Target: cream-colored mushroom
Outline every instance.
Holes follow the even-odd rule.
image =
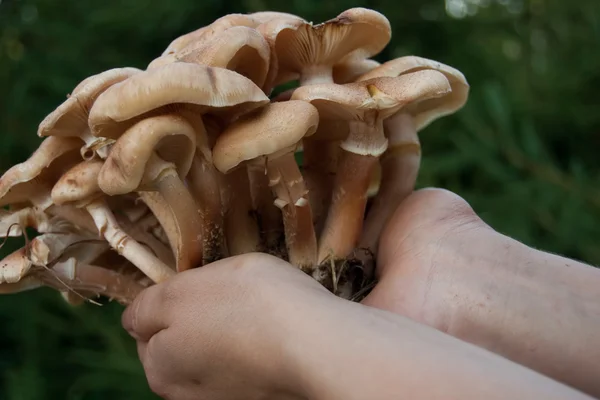
[[[237,14],[229,14],[219,18],[209,25],[183,35],[172,41],[162,54],[162,56],[176,53],[193,43],[209,39],[215,35],[220,33],[232,27],[238,26],[255,27],[258,25],[257,21],[249,15],[243,14]]]
[[[273,103],[254,113],[248,115],[232,124],[219,137],[213,150],[215,166],[223,173],[239,173],[247,178],[245,164],[250,162],[260,165],[268,175],[271,186],[276,197],[274,203],[282,210],[287,248],[290,262],[303,270],[312,271],[316,265],[317,245],[312,220],[311,210],[304,181],[294,157],[294,150],[303,137],[314,133],[318,125],[318,113],[315,107],[303,101],[290,101],[278,103]]]
[[[78,164],[64,174],[54,187],[52,191],[52,198],[55,204],[60,205],[71,203],[84,208],[90,213],[99,231],[105,238],[112,248],[131,262],[155,282],[161,282],[174,275],[174,269],[170,268],[164,261],[156,256],[169,259],[168,253],[164,250],[164,246],[149,234],[143,235],[140,231],[138,233],[146,242],[152,250],[158,252],[157,256],[122,229],[115,216],[104,200],[105,194],[99,189],[98,178],[103,164],[102,160],[92,160]]]
[[[249,79],[235,72],[222,68],[179,62],[139,73],[120,83],[112,86],[99,96],[90,111],[89,122],[92,134],[97,137],[117,139],[125,130],[143,118],[156,115],[188,110],[198,115],[211,114],[229,121],[269,102],[265,94]]]
[[[135,68],[114,68],[85,79],[75,88],[67,100],[45,118],[38,127],[38,136],[43,137],[49,136],[70,137],[79,137],[86,143],[81,148],[81,154],[84,159],[91,159],[97,151],[101,151],[102,155],[106,155],[106,145],[111,143],[111,140],[103,140],[93,137],[90,132],[87,121],[91,107],[98,96],[105,90],[116,83],[120,82],[141,71]]]
[[[332,199],[323,231],[319,243],[319,264],[330,257],[334,260],[344,259],[350,255],[355,248],[361,232],[369,185],[377,160],[387,149],[388,141],[384,134],[383,121],[395,114],[404,107],[424,100],[442,96],[450,91],[450,85],[444,75],[435,71],[421,71],[394,78],[380,78],[343,85],[329,84],[304,86],[297,89],[291,98],[308,101],[318,108],[321,119],[349,120],[349,134],[341,143],[341,152],[332,194]]]
[[[42,234],[34,238],[21,249],[24,259],[19,258],[18,253],[13,253],[0,262],[0,283],[14,283],[19,281],[29,272],[32,267],[39,267],[46,268],[64,253],[63,252],[74,244],[96,240],[95,236],[92,233],[76,230],[61,232],[51,232]]]
[[[389,21],[381,14],[373,10],[362,8],[354,8],[344,11],[335,18],[317,25],[309,23],[299,18],[282,18],[274,19],[261,25],[257,28],[271,44],[273,51],[277,55],[280,78],[276,79],[276,84],[284,83],[283,77],[299,76],[300,85],[320,83],[333,83],[333,66],[345,60],[362,59],[378,54],[388,43],[391,37],[391,29]]]
[[[220,209],[206,208],[215,206],[215,198],[207,199],[208,195],[221,189],[214,189],[221,184],[221,178],[213,168],[210,148],[225,123],[269,102],[269,100],[256,84],[247,78],[235,72],[222,68],[186,63],[173,63],[162,67],[141,73],[111,88],[102,94],[95,103],[90,114],[90,124],[95,135],[117,138],[130,126],[142,119],[168,112],[176,112],[188,120],[193,126],[196,134],[197,162],[193,164],[190,186],[202,209],[206,227],[216,226],[218,231],[222,224],[219,219],[226,207],[226,199],[222,199]],[[217,126],[207,133],[202,118],[214,117],[211,123]],[[204,173],[203,182],[194,181],[201,175],[195,173],[198,167],[203,168]],[[204,185],[210,180],[213,189],[202,191],[200,183]],[[209,240],[207,245],[220,247],[219,240]],[[207,251],[208,261],[215,247]],[[207,238],[213,237],[211,233],[203,235]]]
[[[223,31],[207,40],[192,43],[180,51],[169,56],[174,63],[178,61],[228,69],[234,71],[251,80],[258,86],[262,88],[265,84],[270,62],[270,49],[268,43],[257,30],[244,26],[236,26]],[[157,60],[149,65],[148,70],[164,64],[169,60]]]
[[[18,282],[4,283],[0,280],[0,294],[16,293],[47,286],[62,292],[66,290],[73,291],[94,292],[109,296],[124,304],[129,304],[145,287],[130,277],[108,269],[93,265],[81,264],[74,258],[69,258],[65,260],[59,260],[49,268],[44,268],[28,271],[28,275]],[[30,264],[25,247],[12,253],[0,262],[0,271],[4,267]]]
[[[135,192],[157,191],[169,206],[175,222],[175,232],[167,232],[176,259],[177,271],[183,271],[200,265],[202,261],[203,241],[203,222],[199,211],[199,206],[182,180],[190,170],[196,149],[196,134],[191,124],[180,115],[162,115],[142,120],[123,133],[114,145],[99,173],[98,184],[103,192],[111,196]],[[172,226],[164,225],[165,230]]]
[[[51,188],[63,173],[81,160],[79,153],[82,142],[79,138],[63,137],[50,137],[43,140],[41,144],[27,160],[12,167],[0,177],[0,207],[8,205],[32,205],[42,212],[65,219],[74,225],[92,232],[96,232],[95,224],[87,213],[74,207],[57,207],[53,205],[50,194]]]
[[[381,232],[387,221],[402,201],[413,191],[420,165],[421,151],[418,133],[435,120],[460,110],[466,103],[469,91],[469,85],[461,72],[450,66],[428,59],[412,56],[405,56],[385,63],[358,78],[360,81],[383,77],[396,77],[419,71],[432,70],[444,74],[452,90],[443,96],[422,101],[403,108],[400,113],[384,122],[384,131],[389,140],[389,148],[381,158],[382,172],[381,185],[366,218],[359,246],[376,254]]]

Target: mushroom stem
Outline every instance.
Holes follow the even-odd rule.
[[[250,190],[250,184],[246,166],[235,169],[225,176],[227,181],[228,188],[227,189],[227,209],[225,217],[225,231],[229,253],[232,256],[259,251],[260,249],[260,236],[254,210],[252,206],[252,202]]]
[[[198,205],[172,164],[164,161],[154,154],[146,166],[146,177],[152,177],[153,186],[162,196],[169,206],[175,220],[180,240],[177,243],[178,248],[176,252],[177,271],[180,272],[200,266],[202,261],[203,245],[203,224]]]
[[[61,218],[75,226],[91,233],[97,233],[98,231],[90,215],[81,209],[69,204],[65,204],[60,206],[54,205],[50,206],[46,211],[49,215]]]
[[[225,243],[223,206],[222,208],[220,183],[221,179],[220,174],[212,164],[203,157],[197,154],[194,158],[188,176],[191,192],[202,209],[203,225],[204,230],[203,235],[204,240],[203,245],[203,265],[216,261],[227,256],[227,249]]]
[[[259,224],[262,238],[267,252],[280,256],[280,244],[283,243],[284,233],[282,215],[281,211],[273,203],[274,198],[269,184],[269,180],[265,166],[261,164],[262,165],[248,164],[248,171],[250,179],[252,200],[254,209],[257,211]]]
[[[175,274],[174,270],[170,268],[156,257],[151,254],[149,250],[136,241],[124,232],[118,224],[115,217],[103,200],[96,200],[85,207],[92,217],[99,231],[106,239],[113,249],[132,263],[146,275],[156,283],[162,282]]]
[[[64,262],[58,263],[49,270],[40,271],[36,277],[44,284],[57,290],[64,291],[67,287],[72,290],[79,291],[92,292],[100,294],[116,300],[123,304],[130,304],[135,298],[145,287],[137,282],[131,277],[112,270],[97,266],[84,264],[85,265],[77,264],[75,259],[72,258]]]
[[[122,220],[118,222],[125,232],[129,234],[134,240],[141,244],[145,245],[151,249],[155,256],[159,258],[165,264],[174,266],[174,259],[171,250],[158,238],[143,228],[143,225],[131,222],[127,220]]]
[[[44,286],[44,283],[37,279],[31,276],[27,276],[17,282],[13,283],[0,283],[0,294],[14,294],[35,289],[39,288]]]
[[[383,125],[381,120],[377,119],[372,123],[357,121],[350,123],[350,130],[348,138],[342,142],[338,169],[334,184],[331,203],[320,240],[318,260],[320,264],[330,257],[334,260],[346,259],[356,247],[362,229],[367,200],[367,195],[372,175],[379,157],[387,146],[387,140],[383,133]]]
[[[307,197],[308,192],[298,166],[295,160],[293,151],[276,158],[268,159],[267,164],[270,184],[277,198],[274,203],[282,210],[286,242],[290,263],[307,272],[311,272],[316,267],[317,243],[313,222],[311,207]]]
[[[304,144],[303,161],[303,173],[309,192],[309,198],[312,210],[316,234],[320,235],[323,227],[331,199],[331,193],[337,169],[337,162],[339,151],[339,141],[327,141],[305,140]]]
[[[333,78],[332,66],[316,65],[311,65],[303,69],[300,75],[299,83],[301,87],[302,86],[317,84],[327,84],[334,83]]]
[[[389,149],[381,156],[382,175],[378,194],[374,198],[365,222],[359,247],[368,249],[375,255],[383,227],[400,204],[414,189],[421,161],[421,148],[416,129],[411,115],[400,114],[388,119],[383,123],[389,140]]]

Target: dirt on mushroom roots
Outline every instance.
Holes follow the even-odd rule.
[[[357,252],[364,253],[359,257],[353,256],[346,259],[334,261],[327,260],[313,271],[303,271],[321,283],[324,287],[337,296],[353,301],[359,302],[365,298],[376,284],[375,278],[369,276],[365,271],[370,265],[372,271],[375,260],[374,255],[367,250],[357,249]],[[283,229],[275,245],[267,246],[261,242],[262,248],[259,250],[288,262],[289,260]],[[259,227],[262,238],[265,233],[261,225],[261,221],[260,214],[256,211],[252,211],[252,215],[255,219]]]
[[[351,301],[359,302],[367,296],[375,285],[376,280],[365,273],[365,264],[371,262],[371,260],[364,260],[372,257],[365,257],[361,259],[357,257],[352,257],[342,260],[327,260],[317,267],[313,274],[314,278],[335,295]]]

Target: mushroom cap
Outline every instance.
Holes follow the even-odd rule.
[[[80,139],[67,137],[49,137],[43,141],[33,154],[24,162],[13,166],[0,177],[0,207],[7,205],[29,201],[31,197],[41,194],[45,188],[51,187],[61,175],[65,171],[80,160],[79,149],[82,143]]]
[[[306,101],[292,101],[273,103],[251,114],[247,115],[230,125],[219,137],[213,149],[213,159],[215,167],[224,174],[244,162],[264,156],[274,155],[283,150],[293,151],[293,147],[305,137],[313,134],[318,126],[319,120],[317,109]]]
[[[375,60],[367,58],[363,59],[352,59],[344,61],[333,66],[333,79],[335,83],[344,84],[353,82],[363,75],[380,66],[381,64]]]
[[[98,176],[98,185],[103,192],[109,195],[116,195],[129,193],[138,190],[143,183],[143,179],[146,171],[146,166],[153,156],[157,155],[166,162],[174,164],[180,177],[186,176],[191,166],[196,148],[196,134],[192,125],[185,119],[178,115],[162,115],[142,120],[138,122],[130,128],[117,140],[102,167]]]
[[[335,18],[317,25],[313,25],[299,18],[275,19],[261,25],[257,28],[265,37],[269,41],[277,56],[279,69],[279,75],[301,74],[304,69],[311,66],[325,66],[332,67],[341,60],[362,59],[376,55],[384,49],[391,39],[391,27],[387,18],[381,14],[373,10],[362,8],[353,8],[343,12]],[[276,83],[283,83],[280,77]]]
[[[405,56],[387,62],[375,68],[359,77],[358,80],[367,80],[383,76],[394,77],[413,72],[425,70],[433,70],[438,71],[444,74],[450,83],[452,90],[445,96],[423,102],[407,110],[414,118],[417,130],[421,130],[438,118],[454,113],[463,107],[467,101],[470,87],[464,75],[458,70],[452,67],[436,61],[416,56]]]
[[[162,54],[163,56],[166,55],[176,53],[180,51],[189,45],[194,42],[198,42],[209,39],[214,35],[235,26],[239,26],[256,27],[258,24],[256,20],[248,15],[244,14],[232,13],[219,18],[209,25],[203,27],[179,37],[172,41]]]
[[[26,207],[15,210],[8,210],[0,209],[0,238],[9,237],[15,237],[22,236],[25,229],[29,227],[33,228],[39,233],[44,233],[49,231],[53,225],[48,214],[36,207]]]
[[[40,124],[38,128],[38,136],[42,137],[49,136],[81,136],[88,128],[88,118],[89,112],[96,98],[109,87],[130,77],[142,71],[140,69],[127,67],[111,69],[89,77],[85,79],[76,86],[69,98],[45,118]]]
[[[244,26],[236,26],[222,32],[205,41],[193,43],[174,55],[175,59],[179,61],[223,68],[234,71],[251,80],[261,88],[264,84],[269,69],[270,59],[270,47],[262,35],[255,29]]]
[[[303,19],[296,15],[289,13],[273,11],[259,11],[261,12],[256,12],[248,14],[247,15],[256,21],[257,25],[263,24],[276,19]]]
[[[63,174],[53,188],[51,194],[54,204],[59,205],[71,202],[81,202],[94,200],[98,195],[102,193],[98,183],[98,176],[104,162],[96,159],[94,160],[86,161],[79,163]]]
[[[268,103],[269,99],[251,80],[235,72],[222,68],[178,62],[137,74],[122,82],[112,86],[98,97],[90,112],[89,125],[94,136],[116,139],[129,127],[152,111],[152,115],[175,111],[179,108],[191,108],[199,114],[210,113],[227,118],[234,118],[244,113]]]
[[[364,121],[367,115],[373,115],[373,111],[377,112],[379,118],[383,119],[394,114],[403,107],[429,99],[442,96],[451,90],[449,82],[442,73],[431,70],[425,70],[394,77],[382,77],[343,85],[333,84],[323,84],[303,86],[295,90],[291,98],[293,100],[303,100],[311,103],[318,109],[321,119],[338,119],[350,121]]]

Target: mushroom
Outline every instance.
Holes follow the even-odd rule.
[[[386,62],[357,78],[358,81],[363,81],[379,77],[394,77],[413,72],[424,70],[434,70],[444,74],[449,81],[452,91],[445,96],[427,101],[414,106],[417,110],[409,113],[413,115],[414,124],[418,132],[423,129],[432,122],[444,116],[452,114],[463,107],[466,103],[470,87],[464,75],[458,70],[445,64],[432,60],[415,56],[405,56]]]
[[[349,128],[348,120],[321,119],[317,130],[314,135],[304,138],[304,143],[302,172],[309,190],[309,197],[313,213],[313,217],[316,233],[320,235],[324,224],[328,208],[331,201],[332,190],[338,166],[338,160],[340,152],[340,143],[348,136]]]
[[[78,207],[83,207],[90,213],[99,231],[105,238],[112,248],[131,262],[155,282],[161,282],[174,274],[173,269],[156,257],[145,247],[125,232],[118,223],[116,218],[104,200],[104,195],[99,188],[98,179],[104,163],[100,160],[82,161],[64,174],[55,185],[52,191],[52,198],[55,204],[60,205],[67,203],[73,203]],[[164,246],[156,240],[152,241],[151,235],[145,235],[144,239],[150,242],[153,250],[160,252],[163,258],[167,256],[159,250]]]
[[[50,271],[42,271],[35,275],[43,284],[62,291],[67,287],[68,293],[79,292],[85,292],[79,296],[86,297],[90,295],[86,293],[95,293],[103,295],[115,300],[124,305],[130,304],[139,294],[146,287],[131,277],[110,269],[95,265],[79,263],[77,259],[71,258],[64,261],[56,263]]]
[[[391,26],[386,17],[375,11],[363,8],[351,8],[340,14],[335,18],[317,25],[298,19],[275,19],[256,28],[270,41],[273,55],[278,59],[278,75],[274,84],[281,84],[298,76],[300,86],[323,83],[334,83],[334,65],[364,65],[364,59],[378,54],[391,40]],[[329,168],[322,169],[323,165],[311,165],[315,160],[335,159],[335,155],[326,149],[336,149],[336,143],[328,143],[325,147],[323,141],[306,140],[303,144],[305,157],[304,166],[309,173],[307,180],[315,206],[315,216],[318,221],[328,194],[328,184]]]
[[[198,163],[205,167],[206,179],[212,181],[212,185],[219,185],[221,178],[212,166],[210,147],[221,128],[217,126],[213,131],[214,135],[207,135],[201,116],[206,117],[212,115],[221,120],[215,125],[220,125],[269,102],[265,94],[249,79],[233,71],[222,68],[180,62],[171,64],[138,74],[104,92],[95,103],[90,114],[90,123],[93,133],[99,136],[118,138],[125,129],[143,118],[167,112],[177,112],[188,120],[195,128]],[[205,198],[214,190],[204,192],[197,190],[200,186],[192,180],[191,187],[203,210],[203,216],[212,220],[206,221],[206,226],[222,226],[218,216],[225,214],[226,199],[222,199],[221,209],[205,209],[216,203]],[[219,240],[209,240],[218,246]],[[193,174],[191,178],[197,178],[198,174]],[[208,249],[207,256],[213,251]],[[209,233],[206,238],[213,237]]]
[[[53,205],[50,194],[52,186],[66,170],[80,161],[79,149],[82,143],[80,139],[68,137],[50,137],[43,140],[39,147],[27,160],[12,167],[0,177],[0,206],[23,204],[31,204],[41,212],[54,216],[60,216],[74,225],[95,233],[96,229],[89,215],[74,207],[57,207]]]
[[[86,292],[97,292],[114,298],[124,304],[129,304],[145,287],[128,276],[98,266],[79,263],[74,257],[66,260],[61,260],[53,264],[51,268],[44,268],[28,271],[28,275],[18,282],[4,283],[0,280],[0,293],[4,294],[20,292],[39,288],[44,286],[51,287],[62,292],[66,290],[80,290]],[[8,266],[17,267],[21,265],[31,265],[26,255],[26,248],[21,248],[0,261],[0,271]]]
[[[251,163],[260,165],[266,172],[276,198],[274,203],[282,210],[289,261],[294,265],[309,272],[315,267],[317,246],[310,205],[306,196],[307,192],[302,176],[294,157],[294,152],[298,143],[306,136],[314,133],[318,125],[318,113],[316,108],[308,103],[300,101],[273,103],[251,114],[245,116],[228,127],[219,137],[213,151],[215,165],[221,172],[236,174],[247,178],[244,164]]]
[[[236,26],[214,35],[210,39],[192,43],[177,53],[168,56],[171,60],[223,68],[234,71],[251,80],[259,87],[263,87],[268,73],[270,61],[270,49],[268,43],[257,30],[244,26]],[[165,64],[168,60],[157,60],[149,65],[148,69]]]
[[[451,89],[446,95],[425,100],[403,108],[400,113],[384,122],[384,129],[389,140],[389,148],[381,158],[382,174],[379,192],[375,197],[366,218],[359,246],[376,254],[380,235],[388,219],[403,200],[413,191],[420,164],[421,151],[418,133],[435,120],[455,112],[463,107],[468,98],[469,86],[463,74],[454,68],[432,60],[413,56],[406,56],[385,63],[358,78],[359,81],[373,79],[377,77],[396,77],[420,71],[431,70],[440,72],[448,79]],[[369,268],[368,273],[372,272]]]
[[[89,233],[75,230],[72,231],[44,233],[34,238],[21,249],[24,259],[16,258],[16,253],[14,253],[0,262],[0,283],[13,283],[17,282],[27,274],[32,266],[42,267],[46,267],[62,255],[67,248],[75,244],[94,240],[94,236]]]
[[[48,214],[47,214],[38,208],[32,207],[25,207],[15,210],[6,210],[0,209],[0,237],[15,237],[22,236],[25,228],[29,227],[33,228],[39,233],[44,233],[49,231],[53,225]]]
[[[339,119],[349,121],[349,134],[341,143],[338,167],[332,191],[332,199],[323,231],[320,237],[318,259],[319,265],[329,258],[335,261],[346,259],[356,246],[362,227],[366,201],[366,196],[374,169],[379,157],[387,149],[388,141],[384,134],[383,121],[413,103],[442,96],[450,91],[450,85],[444,75],[436,71],[420,71],[395,78],[384,77],[344,85],[328,84],[304,86],[297,89],[293,94],[292,99],[309,101],[318,108],[321,119]]]
[[[135,192],[154,191],[158,192],[170,208],[175,224],[164,228],[175,228],[174,232],[167,232],[176,260],[177,271],[182,271],[198,266],[202,260],[203,240],[202,236],[203,226],[199,206],[182,180],[190,170],[196,148],[196,134],[191,124],[179,115],[172,114],[158,116],[142,120],[124,132],[113,146],[109,155],[99,172],[98,185],[103,192],[112,196]]]
[[[64,102],[41,122],[38,128],[38,136],[79,137],[86,143],[81,149],[81,154],[84,159],[91,159],[95,153],[112,141],[91,136],[87,122],[90,109],[97,97],[106,89],[116,83],[120,82],[141,71],[135,68],[115,68],[87,78],[78,84],[65,102]],[[106,155],[106,148],[103,148],[103,155]]]
[[[269,102],[264,93],[250,80],[235,72],[222,68],[179,62],[139,73],[120,83],[112,86],[99,96],[90,111],[89,122],[93,136],[116,139],[127,129],[135,123],[144,118],[155,115],[186,110],[198,115],[211,114],[226,120],[231,120]]]
[[[262,11],[246,14],[253,19],[258,25],[274,20],[279,19],[303,19],[298,16],[290,13],[271,11]]]
[[[375,11],[363,8],[354,8],[344,11],[335,18],[317,25],[313,25],[299,18],[279,18],[268,21],[257,28],[269,42],[278,59],[279,73],[282,77],[299,76],[301,86],[310,84],[323,83],[333,83],[333,66],[341,61],[367,58],[379,53],[389,43],[391,36],[391,29],[389,21],[381,14]],[[276,84],[284,83],[284,79],[278,78]]]
[[[209,25],[183,35],[172,41],[162,54],[163,56],[177,53],[194,42],[198,42],[209,39],[213,36],[222,32],[232,27],[239,26],[254,27],[258,25],[257,21],[249,15],[233,13],[235,14],[229,14],[219,18]]]

